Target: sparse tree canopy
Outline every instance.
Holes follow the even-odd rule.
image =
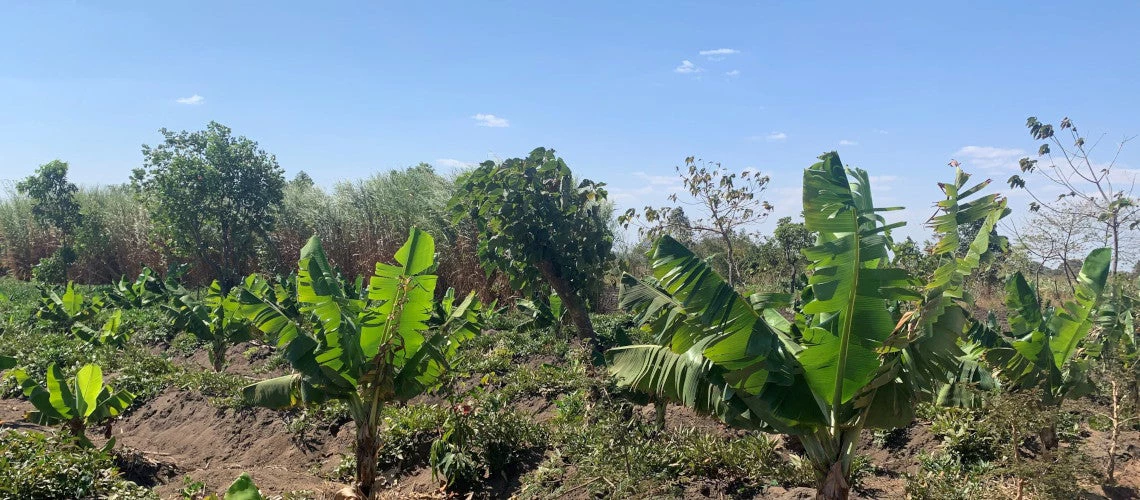
[[[669,200],[676,205],[657,208],[646,206],[640,214],[632,207],[617,219],[625,227],[636,221],[642,220],[645,225],[639,229],[643,235],[653,239],[663,235],[679,235],[691,237],[699,234],[717,238],[723,243],[728,272],[727,281],[731,287],[739,284],[740,273],[733,239],[740,230],[764,220],[773,208],[768,202],[756,198],[765,188],[770,179],[749,169],[732,174],[719,163],[688,157],[685,161],[685,169],[675,167],[685,191],[680,198],[676,192],[669,196]]]
[[[257,241],[273,228],[277,209],[283,197],[284,175],[274,156],[258,148],[257,142],[244,137],[232,137],[230,128],[211,121],[205,130],[195,132],[160,130],[166,140],[157,146],[143,146],[144,165],[133,172],[132,181],[150,207],[152,216],[163,237],[177,253],[197,258],[209,266],[226,292],[250,269],[250,261],[255,255]]]
[[[1122,150],[1131,138],[1127,137],[1121,139],[1114,150],[1104,156],[1103,161],[1095,161],[1092,155],[1101,142],[1099,138],[1089,144],[1068,116],[1060,120],[1059,131],[1068,133],[1058,137],[1053,125],[1040,122],[1036,117],[1028,117],[1026,125],[1033,139],[1043,141],[1038,150],[1038,159],[1020,158],[1020,170],[1026,174],[1035,173],[1045,178],[1061,192],[1051,201],[1042,188],[1032,189],[1027,180],[1019,175],[1013,175],[1007,181],[1011,188],[1025,188],[1034,199],[1029,205],[1031,211],[1045,210],[1060,216],[1077,214],[1084,216],[1092,215],[1103,225],[1112,249],[1112,275],[1116,274],[1122,249],[1130,245],[1122,244],[1127,232],[1140,227],[1140,207],[1134,194],[1136,175],[1114,170]],[[1076,207],[1083,212],[1072,212]],[[1072,200],[1078,203],[1061,203]]]

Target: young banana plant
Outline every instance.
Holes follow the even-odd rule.
[[[1020,272],[1014,274],[1007,280],[1005,304],[1009,313],[1008,320],[1010,331],[996,331],[975,340],[989,347],[984,358],[995,368],[995,374],[1015,390],[1041,389],[1043,406],[1059,407],[1064,399],[1079,397],[1093,392],[1094,388],[1089,375],[1091,358],[1083,348],[1083,341],[1098,318],[1097,310],[1103,298],[1111,263],[1110,248],[1100,248],[1092,251],[1085,260],[1079,274],[1073,299],[1065,302],[1060,308],[1044,307],[1036,292]],[[1041,441],[1046,448],[1054,448],[1058,445],[1054,427],[1050,426],[1040,431]]]
[[[48,367],[45,385],[40,385],[34,381],[21,369],[14,370],[14,374],[24,393],[37,410],[28,413],[26,419],[42,425],[63,424],[65,429],[85,446],[94,446],[85,434],[88,427],[94,425],[104,425],[104,434],[109,440],[105,448],[109,450],[115,444],[111,434],[111,420],[129,407],[135,396],[124,390],[116,391],[104,383],[101,369],[98,365],[90,364],[83,366],[72,379],[65,379],[57,366],[53,364]]]
[[[242,290],[243,311],[253,323],[275,341],[296,373],[247,386],[243,392],[246,401],[256,405],[278,409],[333,399],[346,401],[357,429],[355,448],[357,467],[356,485],[367,496],[375,494],[380,413],[385,403],[404,402],[438,385],[461,343],[481,330],[479,307],[473,294],[458,304],[451,300],[433,317],[436,276],[430,273],[434,268],[434,242],[428,234],[413,228],[406,242],[395,255],[396,265],[378,263],[364,299],[346,292],[328,262],[318,238],[314,236],[302,249],[297,277],[296,302],[304,320],[294,320],[265,295]]]
[[[623,279],[623,305],[637,314],[638,321],[655,335],[656,344],[619,347],[608,352],[612,372],[625,385],[711,413],[733,426],[798,435],[820,476],[820,498],[848,498],[848,478],[860,431],[865,427],[888,428],[903,426],[912,420],[916,403],[933,400],[963,354],[956,343],[966,326],[960,283],[972,268],[969,262],[949,261],[925,291],[902,269],[889,267],[887,231],[902,224],[887,225],[872,201],[868,175],[862,170],[844,168],[837,154],[829,153],[804,173],[804,210],[806,227],[817,234],[817,244],[804,252],[813,265],[803,307],[791,322],[759,302],[755,308],[697,257],[669,236],[658,241],[648,257],[654,276],[646,280]],[[960,222],[980,217],[986,220],[985,236],[1006,210],[1004,202],[991,195],[972,209],[950,216]],[[989,243],[975,241],[969,258],[976,267],[975,245],[983,251]],[[961,189],[969,176],[960,176],[949,189]]]
[[[167,306],[175,327],[191,333],[201,340],[209,343],[209,358],[215,371],[220,372],[224,369],[226,352],[231,345],[253,339],[253,327],[243,313],[238,288],[233,289],[227,294],[222,293],[219,282],[215,280],[201,299],[190,293],[181,296],[173,306]]]
[[[153,270],[145,266],[139,276],[132,282],[128,282],[126,276],[122,276],[110,291],[110,298],[122,308],[141,308],[163,300],[164,285],[154,274]]]
[[[529,319],[519,324],[516,329],[520,331],[525,331],[550,327],[555,327],[555,335],[560,335],[565,318],[566,311],[563,307],[562,300],[557,294],[552,292],[545,300],[538,300],[520,299],[515,304]]]
[[[75,288],[73,283],[69,281],[63,294],[59,295],[48,286],[40,286],[41,296],[39,303],[39,307],[35,313],[36,318],[48,320],[69,329],[74,323],[93,319],[102,309],[104,304],[101,298],[97,297],[88,298],[80,291]]]
[[[122,330],[122,320],[121,309],[117,309],[98,331],[83,323],[78,322],[72,325],[72,333],[78,338],[92,344],[99,345],[109,345],[119,347],[123,346],[130,337],[129,332]]]

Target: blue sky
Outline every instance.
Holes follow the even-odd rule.
[[[1134,35],[1140,2],[1103,2],[1092,8],[1071,2],[900,2],[896,3],[720,2],[98,2],[6,1],[0,9],[0,179],[17,179],[55,157],[71,162],[73,180],[85,184],[122,183],[141,161],[140,144],[159,142],[158,128],[199,129],[214,119],[261,143],[291,175],[303,169],[324,185],[426,161],[446,171],[459,164],[522,155],[538,145],[555,147],[579,175],[607,182],[621,207],[661,202],[674,186],[673,167],[692,154],[735,168],[755,167],[773,177],[767,196],[782,215],[799,212],[800,171],[824,151],[838,148],[844,161],[874,174],[879,204],[902,204],[915,236],[938,193],[934,182],[950,178],[949,159],[1003,183],[1020,156],[1037,148],[1023,127],[1030,114],[1052,122],[1069,115],[1090,134],[1113,140],[1140,132],[1137,97],[1140,51]],[[1119,160],[1125,167],[1140,168],[1140,147],[1132,146]]]

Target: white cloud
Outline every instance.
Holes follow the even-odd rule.
[[[205,102],[205,98],[197,94],[195,94],[189,97],[177,98],[176,102],[180,104],[191,105],[199,105]]]
[[[787,138],[787,134],[783,132],[775,132],[775,131],[765,136],[765,140],[772,142],[784,142]]]
[[[703,68],[698,67],[688,60],[683,60],[681,64],[673,70],[677,73],[685,74],[689,74],[703,72]]]
[[[858,142],[844,139],[839,141],[839,145],[844,146],[853,146],[858,145]]]
[[[897,176],[891,175],[885,175],[877,176],[873,175],[869,177],[873,192],[883,192],[890,191],[893,183],[899,179]],[[881,199],[876,201],[882,201]]]
[[[446,167],[456,169],[464,169],[472,167],[477,164],[474,162],[467,162],[455,159],[448,158],[436,159],[435,162],[436,166]]]
[[[965,146],[954,153],[953,158],[958,161],[967,169],[1004,170],[1018,170],[1019,159],[1026,156],[1026,152],[1020,149],[1012,148],[1004,148],[985,146]]]
[[[710,61],[720,61],[731,55],[737,54],[741,51],[735,49],[727,48],[718,48],[720,49],[703,50],[699,51],[699,55],[707,57]]]
[[[728,76],[732,77],[740,75],[740,71],[735,69],[725,73],[726,76]]]
[[[478,126],[498,128],[504,128],[509,127],[509,121],[505,118],[499,117],[492,114],[485,114],[481,113],[472,116],[473,119],[477,121]]]
[[[698,53],[703,56],[719,56],[730,55],[739,53],[739,50],[728,48],[718,48],[720,49],[702,50]]]
[[[890,133],[886,130],[882,129],[873,129],[873,133],[874,132],[881,135],[886,135]]]

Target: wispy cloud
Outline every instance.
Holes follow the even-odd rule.
[[[498,128],[505,128],[510,126],[508,119],[491,114],[485,114],[481,113],[472,116],[479,126]]]
[[[772,142],[781,142],[785,141],[788,137],[786,133],[775,131],[765,136],[765,140]]]
[[[1015,148],[1005,148],[985,146],[971,146],[963,147],[954,153],[954,158],[967,168],[977,168],[989,170],[1012,170],[1018,168],[1020,158],[1026,155],[1026,151]]]
[[[873,191],[880,192],[891,191],[893,183],[899,179],[897,176],[891,175],[885,175],[877,176],[873,175],[869,177]]]
[[[850,140],[844,139],[840,140],[838,144],[842,146],[853,146],[858,145],[858,142]]]
[[[740,71],[735,69],[725,73],[726,76],[734,77],[740,75]]]
[[[738,54],[740,51],[735,49],[727,48],[720,48],[718,49],[703,50],[699,51],[699,55],[706,57],[710,60],[715,61],[719,61],[730,55]]]
[[[886,135],[890,133],[886,130],[882,129],[873,129],[873,133],[874,132],[881,135]]]
[[[720,49],[702,50],[698,53],[703,56],[717,56],[730,55],[739,53],[739,51],[735,49],[727,48],[718,48]]]
[[[674,69],[675,73],[685,74],[689,74],[703,72],[703,68],[697,66],[688,60],[683,60],[681,64]]]
[[[467,162],[455,159],[447,158],[444,158],[435,160],[435,166],[446,167],[456,169],[464,169],[472,167],[477,164],[474,162]]]
[[[199,105],[205,103],[205,98],[197,94],[187,97],[177,98],[176,101],[177,103],[187,105]]]

